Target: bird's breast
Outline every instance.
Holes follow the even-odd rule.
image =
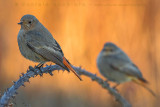
[[[17,37],[18,41],[18,43],[19,49],[22,55],[26,58],[30,60],[35,62],[39,62],[46,61],[46,59],[36,53],[29,48],[26,43],[25,39],[26,37],[24,36],[26,36],[21,30],[18,35],[18,39]]]
[[[101,74],[109,80],[112,81],[119,83],[121,83],[126,82],[131,80],[126,74],[119,71],[117,70],[119,69],[113,69],[115,68],[111,67],[111,64],[115,63],[113,61],[112,63],[113,59],[109,57],[105,57],[100,53],[97,60],[97,65],[99,70]]]

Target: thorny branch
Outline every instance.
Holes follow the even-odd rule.
[[[26,87],[25,86],[24,83],[27,82],[29,82],[29,79],[32,77],[36,77],[34,76],[40,75],[40,76],[44,74],[44,73],[48,73],[52,76],[53,76],[52,72],[56,70],[64,70],[64,69],[57,65],[52,65],[48,66],[48,65],[45,67],[40,68],[40,70],[37,68],[29,67],[29,70],[24,74],[23,72],[19,79],[15,82],[13,81],[14,85],[13,83],[12,87],[8,88],[5,93],[4,93],[0,99],[0,107],[4,107],[7,106],[11,98],[14,98],[17,93],[17,90],[22,86]],[[99,77],[94,74],[91,73],[83,69],[80,68],[82,67],[74,67],[73,65],[73,67],[79,75],[84,75],[90,77],[92,80],[97,82],[98,83],[104,88],[108,90],[110,94],[114,96],[116,100],[117,101],[124,107],[131,107],[131,104],[120,95],[116,90],[116,89],[110,87],[108,83],[103,80]]]

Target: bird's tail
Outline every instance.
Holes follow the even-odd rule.
[[[65,57],[63,57],[63,64],[70,70],[82,81],[82,79],[81,78],[71,66]]]
[[[141,78],[143,79],[133,78],[132,81],[142,86],[146,89],[155,97],[156,97],[156,94],[148,87],[148,83],[145,79]]]

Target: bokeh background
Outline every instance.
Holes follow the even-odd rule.
[[[82,67],[91,72],[96,74],[104,79],[99,73],[96,64],[96,59],[105,42],[113,42],[123,49],[138,66],[146,79],[150,82],[149,87],[154,90],[157,95],[156,99],[147,91],[142,87],[131,82],[123,84],[118,87],[119,92],[135,107],[156,107],[160,106],[160,90],[159,92],[160,84],[160,65],[160,29],[160,1],[158,0],[67,0],[17,0],[0,0],[0,89],[3,93],[5,89],[11,86],[13,80],[18,80],[20,73],[25,72],[30,64],[33,66],[37,64],[25,59],[19,52],[17,41],[17,37],[20,27],[17,23],[19,22],[21,17],[26,14],[30,14],[35,15],[44,26],[50,31],[61,46],[65,55],[73,65]],[[31,83],[26,83],[26,88],[21,87],[18,92],[19,93],[13,101],[15,107],[82,107],[118,107],[120,106],[110,94],[98,84],[90,80],[88,77],[82,76],[84,82],[80,82],[73,73],[61,72],[55,71],[53,77],[47,74],[42,77],[37,77],[30,80]],[[111,85],[115,85],[112,82]]]

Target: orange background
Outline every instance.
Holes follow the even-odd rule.
[[[123,84],[118,87],[119,92],[135,107],[156,107],[160,105],[159,100],[160,91],[159,78],[160,74],[159,70],[160,58],[160,44],[159,46],[160,38],[160,13],[159,0],[85,0],[72,0],[68,1],[64,0],[54,0],[56,1],[48,0],[20,0],[11,1],[7,0],[0,0],[0,89],[3,93],[4,90],[12,85],[12,81],[19,79],[19,74],[26,71],[29,65],[33,66],[37,64],[25,59],[20,53],[17,42],[17,37],[20,27],[17,23],[19,22],[21,17],[26,14],[31,14],[36,16],[39,20],[52,34],[61,46],[65,55],[74,66],[81,66],[87,70],[103,78],[99,73],[96,64],[96,59],[105,42],[109,41],[116,44],[127,53],[132,60],[140,69],[146,79],[150,82],[149,87],[154,90],[158,97],[156,99],[146,90],[142,87],[130,82]],[[19,90],[15,100],[17,107],[29,106],[36,107],[54,107],[104,107],[109,106],[107,107],[120,106],[109,93],[98,84],[96,82],[92,82],[88,77],[82,76],[84,82],[81,82],[75,77],[73,73],[68,73],[65,71],[64,73],[55,71],[53,77],[47,74],[42,77],[37,77],[30,80],[30,84],[26,83],[26,88],[21,87]]]

